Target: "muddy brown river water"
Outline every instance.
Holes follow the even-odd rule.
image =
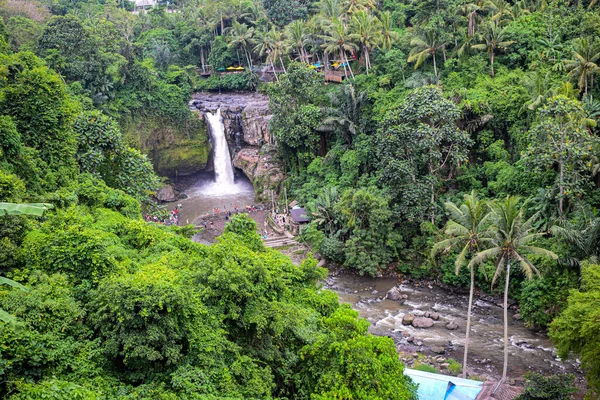
[[[410,284],[399,284],[397,278],[374,278],[343,274],[328,276],[324,286],[338,293],[341,302],[348,303],[364,318],[371,322],[370,332],[377,335],[392,337],[399,349],[410,352],[417,351],[432,354],[430,348],[440,346],[446,349],[445,355],[462,363],[464,344],[468,299],[467,295],[456,294],[438,287],[418,286]],[[509,362],[508,375],[514,379],[529,371],[551,374],[569,372],[581,376],[578,360],[570,360],[563,362],[558,358],[552,344],[545,334],[528,329],[523,323],[510,318],[509,327]],[[476,300],[473,307],[472,328],[469,350],[469,373],[492,379],[501,375],[503,359],[503,308],[489,301]],[[405,314],[423,315],[426,311],[440,313],[440,318],[431,328],[421,329],[403,325],[401,320]],[[409,298],[403,302],[385,299],[386,294],[394,285],[399,285],[401,292]],[[459,326],[459,330],[448,330],[444,327],[448,321],[453,321]],[[411,344],[407,340],[411,335],[415,338]]]

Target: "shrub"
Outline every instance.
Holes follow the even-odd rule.
[[[562,374],[550,376],[547,377],[535,372],[530,372],[525,375],[525,391],[514,400],[569,400],[572,394],[577,392],[574,383],[575,376],[571,374]]]

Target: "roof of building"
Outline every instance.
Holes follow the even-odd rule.
[[[135,7],[153,6],[157,4],[157,0],[135,0]]]
[[[295,208],[290,210],[290,213],[293,220],[297,223],[303,223],[310,222],[310,218],[308,217],[304,208]]]
[[[418,396],[419,400],[476,400],[483,387],[483,382],[460,378],[439,374],[430,373],[407,368],[403,372],[419,385],[418,390]]]

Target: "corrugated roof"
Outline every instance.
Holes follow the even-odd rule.
[[[306,212],[304,208],[295,208],[290,210],[290,213],[293,220],[298,223],[310,222],[310,220],[306,214]]]
[[[475,400],[482,389],[483,382],[460,378],[439,374],[435,374],[406,368],[404,373],[413,379],[413,381],[419,385],[418,390],[418,394],[419,400]]]

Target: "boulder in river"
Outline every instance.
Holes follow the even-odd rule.
[[[456,330],[458,329],[458,325],[455,323],[451,321],[446,324],[445,327],[448,330]]]
[[[517,313],[518,314],[514,314],[512,318],[514,319],[512,320],[518,321],[522,320],[522,319],[521,315]]]
[[[405,325],[411,325],[413,321],[415,318],[415,316],[411,314],[405,314],[402,319],[402,324]]]
[[[401,300],[402,298],[402,294],[400,290],[397,286],[393,286],[387,293],[387,295],[386,297],[391,300]]]
[[[156,192],[156,199],[162,202],[170,202],[175,201],[177,200],[177,196],[172,186],[170,185],[166,185],[160,189]]]
[[[433,346],[432,348],[431,346],[431,351],[437,354],[445,354],[445,348],[442,346]]]
[[[416,317],[412,322],[412,326],[416,328],[429,328],[433,326],[434,324],[433,320],[431,318],[423,317]]]

